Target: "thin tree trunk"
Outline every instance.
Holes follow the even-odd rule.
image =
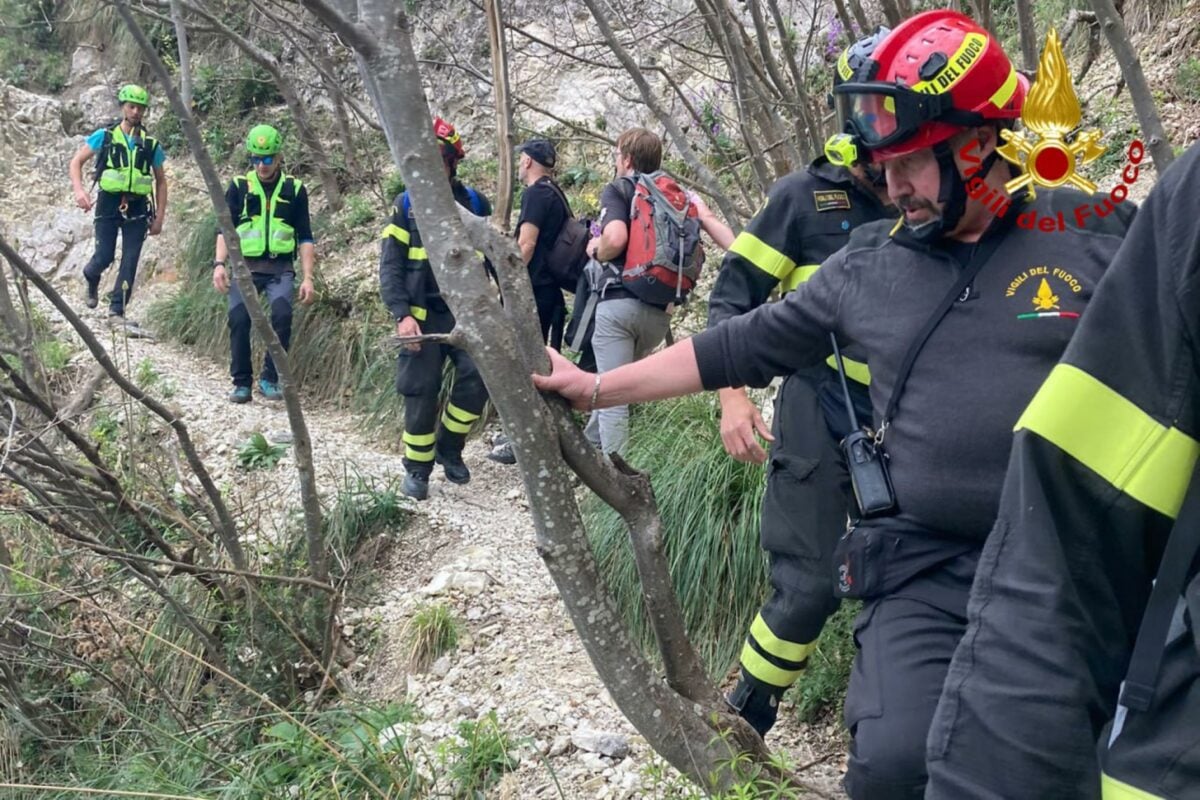
[[[516,144],[512,135],[512,106],[510,96],[507,51],[500,0],[486,0],[486,12],[491,53],[496,121],[496,131],[499,169],[496,202],[493,216],[503,230],[509,230],[514,184],[513,153]]]
[[[1015,0],[1017,14],[1018,28],[1023,65],[1023,69],[1031,74],[1038,68],[1038,38],[1031,0]]]
[[[1111,0],[1089,0],[1113,51],[1129,90],[1149,152],[1153,160],[1156,172],[1161,176],[1174,159],[1174,154],[1165,132],[1152,94],[1147,83],[1138,55],[1131,43],[1122,20]]]
[[[854,18],[858,25],[858,31],[864,35],[873,29],[862,7],[860,0],[849,0],[850,8]],[[848,31],[848,32],[851,42],[855,39],[853,33]]]
[[[843,36],[848,44],[854,42],[854,34],[855,26],[849,14],[844,0],[834,0],[835,12],[839,20],[843,27]]]
[[[233,278],[243,298],[255,332],[265,345],[278,371],[293,442],[304,519],[308,561],[311,577],[327,583],[328,575],[322,527],[322,514],[316,484],[311,442],[289,358],[263,310],[240,248],[239,242],[224,196],[223,187],[190,110],[184,105],[171,84],[168,72],[129,9],[128,0],[116,0],[115,7],[138,44],[171,102],[172,107],[179,118],[193,155],[204,179],[233,268]]]
[[[737,219],[736,208],[725,193],[715,175],[700,160],[688,143],[678,124],[657,99],[638,64],[620,42],[608,21],[607,17],[596,0],[583,0],[595,20],[602,35],[637,87],[644,101],[667,131],[684,160],[696,175],[698,181],[706,190],[720,209],[726,220],[732,222]]]
[[[879,0],[880,7],[884,13],[888,26],[894,28],[898,26],[903,18],[896,0]]]
[[[780,42],[796,93],[797,109],[797,132],[805,142],[804,151],[806,158],[811,160],[818,149],[817,144],[821,140],[820,130],[811,113],[811,104],[799,66],[795,46],[792,35],[797,29],[795,24],[787,27],[777,0],[767,0],[769,10],[779,33]],[[844,5],[838,0],[839,15],[845,15]],[[842,20],[849,36],[849,17]]]
[[[170,13],[176,36],[178,49],[180,77],[180,94],[185,105],[191,108],[193,97],[192,79],[190,63],[190,55],[187,30],[180,0],[170,0]]]

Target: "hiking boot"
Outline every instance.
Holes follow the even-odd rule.
[[[784,690],[780,690],[779,695],[760,686],[753,685],[743,676],[733,691],[726,698],[726,703],[763,737],[767,734],[774,725],[777,719],[779,699]]]
[[[277,383],[271,382],[261,378],[258,382],[258,388],[263,397],[268,400],[279,400],[283,399],[283,394]]]
[[[85,286],[84,301],[87,308],[94,309],[98,306],[98,291],[99,281],[94,282],[85,275]]]
[[[443,466],[445,477],[451,482],[457,484],[465,484],[469,482],[471,477],[470,471],[463,461],[460,453],[452,455],[453,456],[440,454],[435,454],[435,462]]]
[[[429,487],[429,475],[424,473],[411,470],[407,472],[402,485],[402,490],[403,494],[418,501],[427,499]]]
[[[488,459],[501,464],[510,465],[516,464],[516,458],[510,441],[505,440],[504,442],[495,446],[487,455]]]
[[[243,404],[251,402],[252,396],[250,387],[246,386],[236,386],[228,396],[228,401],[235,404]]]

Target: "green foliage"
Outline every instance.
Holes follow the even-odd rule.
[[[56,0],[0,0],[0,19],[5,23],[0,40],[0,80],[27,90],[56,93],[66,87],[69,70],[68,52],[58,38],[55,21]]]
[[[424,605],[416,611],[405,626],[405,637],[408,647],[408,659],[410,668],[416,671],[424,671],[438,658],[456,647],[459,639],[460,625],[455,618],[451,609],[446,604]]]
[[[64,341],[56,339],[41,339],[36,346],[36,354],[43,367],[50,372],[59,372],[67,367],[73,352],[72,348]]]
[[[506,773],[516,769],[519,765],[519,761],[512,752],[515,744],[500,726],[494,712],[490,712],[487,716],[477,721],[468,720],[460,723],[457,732],[459,740],[451,744],[448,749],[450,767],[448,773],[456,798],[472,798],[484,796],[484,792]]]
[[[776,750],[766,765],[756,762],[748,753],[738,753],[723,763],[706,778],[710,786],[727,785],[728,789],[712,792],[704,791],[685,777],[674,771],[656,754],[642,770],[643,796],[646,800],[751,800],[798,800],[810,796],[809,792],[788,786],[776,775],[781,772],[788,772],[797,768],[784,752]],[[732,752],[736,749],[719,735],[713,742],[720,742]]]
[[[806,670],[791,692],[796,704],[796,714],[801,721],[811,723],[826,717],[839,717],[856,651],[853,638],[853,622],[861,607],[859,601],[846,601],[827,622],[819,638],[815,652],[809,657]]]
[[[1175,76],[1175,87],[1181,97],[1192,102],[1200,102],[1200,58],[1193,56],[1179,66]]]
[[[634,408],[627,461],[649,473],[662,518],[665,552],[690,636],[713,674],[722,674],[732,665],[749,624],[766,592],[765,558],[759,547],[758,523],[764,479],[762,466],[742,464],[727,456],[720,442],[718,410],[709,396],[696,396]],[[648,651],[654,641],[641,598],[641,589],[623,521],[595,497],[589,497],[582,511],[602,575],[622,611]]]
[[[382,193],[387,203],[391,204],[406,188],[403,176],[397,171],[390,171],[384,178],[382,184]]]
[[[274,467],[282,458],[286,452],[287,446],[271,444],[261,432],[255,432],[248,440],[240,445],[237,454],[238,466],[244,470],[267,469]]]
[[[323,517],[325,528],[324,536],[327,544],[333,552],[341,555],[340,562],[357,552],[360,546],[382,533],[403,528],[411,518],[412,512],[397,487],[397,480],[359,476],[345,480],[345,485]]]

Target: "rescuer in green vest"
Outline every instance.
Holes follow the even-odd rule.
[[[168,196],[164,168],[165,154],[160,144],[143,129],[143,120],[148,109],[149,97],[145,88],[128,83],[119,90],[117,97],[123,117],[118,125],[93,131],[68,164],[76,205],[84,211],[95,209],[96,249],[83,271],[86,284],[85,301],[89,309],[98,306],[98,288],[102,275],[114,261],[118,231],[122,241],[122,253],[116,285],[109,297],[109,321],[124,324],[125,307],[131,295],[144,238],[161,233],[166,212]],[[94,203],[83,181],[83,164],[97,155],[93,182],[100,190]]]
[[[292,298],[295,279],[295,257],[299,255],[302,271],[298,294],[301,303],[308,305],[314,299],[313,276],[315,254],[309,214],[307,192],[300,180],[282,171],[281,138],[277,130],[269,125],[257,125],[250,130],[245,143],[253,169],[233,179],[226,192],[226,200],[239,240],[240,250],[252,275],[255,289],[267,297],[271,324],[285,349],[289,347],[293,309]],[[217,234],[212,284],[219,292],[229,294],[229,324],[231,345],[231,372],[234,388],[228,399],[234,403],[250,402],[253,379],[250,338],[251,321],[243,299],[226,266],[227,246],[222,234]],[[270,401],[282,398],[275,365],[267,353],[258,384],[261,395]]]

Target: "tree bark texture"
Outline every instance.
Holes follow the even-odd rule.
[[[1019,35],[1024,70],[1032,74],[1037,70],[1039,56],[1037,43],[1038,39],[1032,4],[1032,0],[1015,0]]]
[[[176,36],[179,60],[180,82],[180,95],[185,105],[191,108],[193,97],[192,80],[187,29],[180,0],[170,0],[170,13]]]
[[[487,17],[493,77],[492,83],[495,103],[498,165],[498,188],[493,216],[503,230],[509,230],[512,208],[514,181],[514,149],[516,145],[512,135],[513,120],[509,81],[507,47],[500,0],[486,0]]]
[[[1165,132],[1152,94],[1147,83],[1138,55],[1129,38],[1123,22],[1112,0],[1089,0],[1113,51],[1129,90],[1148,150],[1153,160],[1156,172],[1161,176],[1174,159],[1174,154]]]

